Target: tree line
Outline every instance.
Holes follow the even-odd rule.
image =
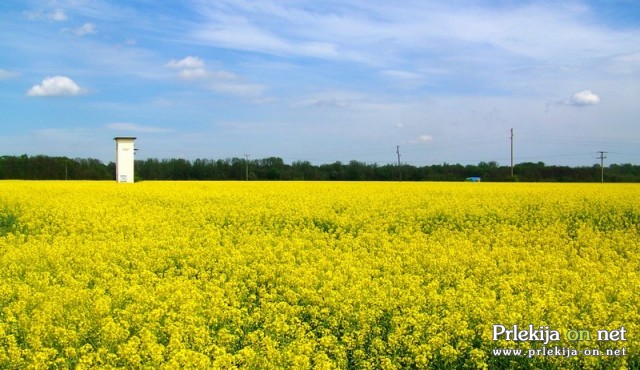
[[[462,181],[470,177],[481,177],[482,181],[571,182],[599,182],[601,178],[601,169],[598,164],[590,167],[550,166],[542,162],[527,162],[514,165],[514,177],[509,166],[502,166],[495,162],[481,162],[475,165],[450,164],[446,163],[422,166],[388,164],[382,165],[365,163],[353,160],[347,163],[339,162],[328,164],[315,165],[307,161],[295,161],[288,164],[278,157],[248,160],[242,158],[212,159],[197,159],[192,161],[184,159],[148,159],[135,161],[135,176],[137,181],[152,180],[246,180],[297,180],[332,181]],[[0,179],[51,180],[115,180],[115,162],[105,164],[96,159],[54,157],[41,155],[33,156],[0,156]],[[605,182],[640,182],[640,166],[632,164],[612,164],[604,168]]]

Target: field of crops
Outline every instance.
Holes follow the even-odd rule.
[[[127,185],[108,182],[46,182],[0,181],[0,368],[321,368],[610,368],[640,368],[640,185],[572,184],[245,182],[145,182]],[[495,338],[495,325],[556,331],[560,337],[545,341],[538,337]],[[528,352],[544,348],[569,349],[564,355]],[[522,356],[498,355],[502,349],[523,349]],[[605,331],[610,340],[598,340],[598,331]],[[607,349],[619,351],[625,355],[605,355]]]

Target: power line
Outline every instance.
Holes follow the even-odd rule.
[[[513,151],[513,143],[514,137],[513,128],[511,128],[510,131],[510,135],[511,153],[510,157],[511,161],[510,160],[511,168],[511,178],[513,178],[514,174],[514,170]]]
[[[601,175],[601,181],[603,184],[604,180],[604,168],[603,164],[604,160],[606,157],[604,154],[608,153],[604,151],[598,151],[598,153],[600,153],[599,157],[596,159],[600,159]]]
[[[244,154],[245,160],[245,180],[248,181],[249,179],[248,165],[249,163],[248,159],[250,156],[250,154],[246,154],[246,153]]]
[[[398,180],[401,181],[402,181],[401,166],[400,157],[401,157],[399,149],[399,146],[397,146],[397,152],[396,150],[397,155],[398,165]]]
[[[404,159],[406,163],[425,163],[460,162],[457,158],[469,156],[473,158],[461,162],[495,161],[499,155],[497,151],[509,140],[510,150],[510,157],[498,159],[502,161],[510,161],[512,174],[515,167],[515,138],[514,129],[510,128],[508,138],[503,130],[502,134],[494,133],[488,133],[472,136],[471,133],[453,136],[438,136],[421,141],[401,141],[397,147],[396,153],[399,157],[399,145],[403,146]],[[533,133],[524,134],[519,130],[518,143],[518,153],[530,153],[534,150],[541,152],[546,145],[550,149],[554,145],[573,146],[577,149],[596,146],[605,146],[618,151],[609,153],[640,156],[639,153],[627,153],[634,150],[624,147],[640,143],[640,139],[608,138],[600,138],[584,136],[568,136],[548,135]],[[389,151],[381,145],[376,147],[326,150],[292,153],[278,153],[283,148],[274,147],[263,152],[277,153],[266,155],[252,153],[254,158],[274,156],[294,160],[328,163],[332,161],[355,160],[362,163],[394,163],[383,158],[388,158]],[[236,157],[229,151],[216,150],[212,151],[191,148],[171,150],[165,147],[147,148],[145,156],[156,154],[179,154],[187,158],[193,155],[204,154],[209,158]],[[523,156],[518,157],[518,161],[534,159],[568,157],[580,157],[583,153],[562,154]],[[402,162],[398,161],[398,178],[401,179],[401,168]],[[532,143],[543,145],[535,146],[528,145]]]

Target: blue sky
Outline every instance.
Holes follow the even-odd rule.
[[[607,163],[640,163],[640,2],[634,0],[590,1],[434,1],[330,0],[321,2],[302,0],[249,0],[119,1],[84,0],[4,1],[0,5],[0,155],[39,154],[97,158],[105,162],[114,161],[114,136],[137,136],[138,158],[212,158],[281,156],[286,162],[308,160],[315,164],[354,160],[378,164],[394,163],[398,144],[404,162],[417,165],[444,163],[475,164],[483,160],[509,164],[509,128],[514,128],[515,162],[542,161],[549,164],[594,165],[599,150],[608,151]]]

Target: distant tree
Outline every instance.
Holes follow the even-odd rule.
[[[511,177],[509,166],[501,166],[494,161],[470,165],[450,164],[446,163],[427,166],[402,165],[402,176],[404,181],[461,181],[468,177],[479,176],[485,181],[514,181],[515,177],[521,181],[600,182],[600,168],[598,164],[589,167],[548,166],[541,162],[524,162],[515,165],[514,172],[515,176]],[[345,164],[338,161],[330,164],[314,165],[307,161],[296,161],[289,165],[277,156],[249,161],[249,179],[266,180],[310,180],[393,181],[397,180],[397,165],[391,163],[380,166],[352,160]],[[96,159],[38,156],[6,156],[0,156],[0,179],[62,180],[66,178],[72,180],[115,180],[115,163],[111,162],[106,165]],[[246,158],[208,159],[198,159],[191,161],[184,159],[151,159],[135,160],[135,168],[136,178],[144,180],[244,180],[246,176]],[[605,169],[605,182],[640,182],[640,165],[626,164],[613,164]]]

